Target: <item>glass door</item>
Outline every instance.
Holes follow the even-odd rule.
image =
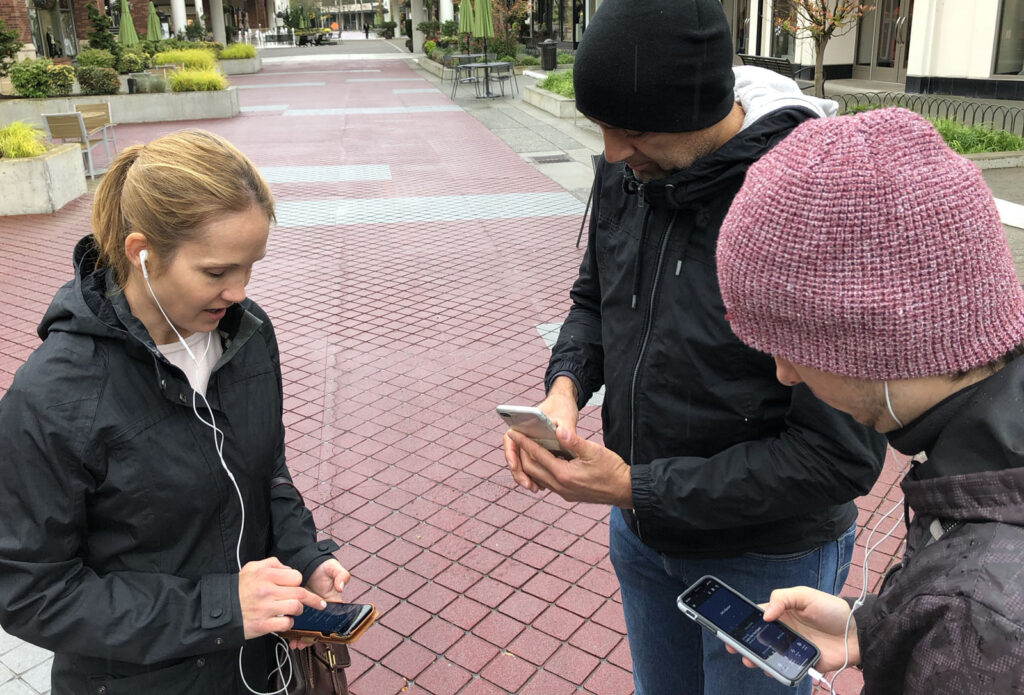
[[[877,4],[860,18],[855,62],[853,76],[857,78],[893,82],[904,82],[906,77],[908,50],[914,0],[878,0]]]

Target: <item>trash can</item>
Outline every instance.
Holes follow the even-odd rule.
[[[556,58],[557,43],[549,38],[544,41],[539,43],[541,62],[541,68],[546,71],[556,70],[557,64],[557,56]]]

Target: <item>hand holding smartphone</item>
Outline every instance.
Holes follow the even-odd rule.
[[[316,609],[306,606],[301,614],[294,618],[292,629],[278,634],[285,639],[291,639],[333,642],[347,644],[354,641],[375,621],[379,614],[372,604],[355,604],[335,602],[328,602],[325,609]]]
[[[505,421],[509,428],[521,433],[536,442],[556,456],[567,460],[571,460],[576,457],[570,452],[563,449],[557,438],[554,424],[541,410],[535,407],[510,405],[499,405],[495,408],[499,416]]]
[[[819,649],[787,626],[779,622],[767,622],[763,620],[763,611],[751,601],[713,576],[706,575],[689,587],[677,600],[678,607],[686,615],[708,630],[775,679],[789,686],[799,683],[821,656]]]

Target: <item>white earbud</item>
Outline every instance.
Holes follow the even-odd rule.
[[[146,266],[146,262],[148,255],[148,250],[144,249],[140,251],[139,256],[143,277],[148,281],[148,272]]]

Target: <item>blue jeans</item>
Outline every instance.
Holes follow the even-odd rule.
[[[610,558],[619,581],[633,668],[635,695],[732,695],[745,693],[798,695],[810,695],[812,681],[807,677],[795,688],[786,687],[757,669],[746,669],[738,656],[727,653],[723,645],[715,636],[701,628],[676,608],[676,597],[705,573],[716,576],[757,603],[766,602],[773,589],[802,585],[837,594],[846,580],[854,544],[855,524],[837,540],[807,551],[778,555],[751,553],[725,558],[688,558],[666,557],[647,547],[630,531],[617,508],[613,508],[610,521]]]

